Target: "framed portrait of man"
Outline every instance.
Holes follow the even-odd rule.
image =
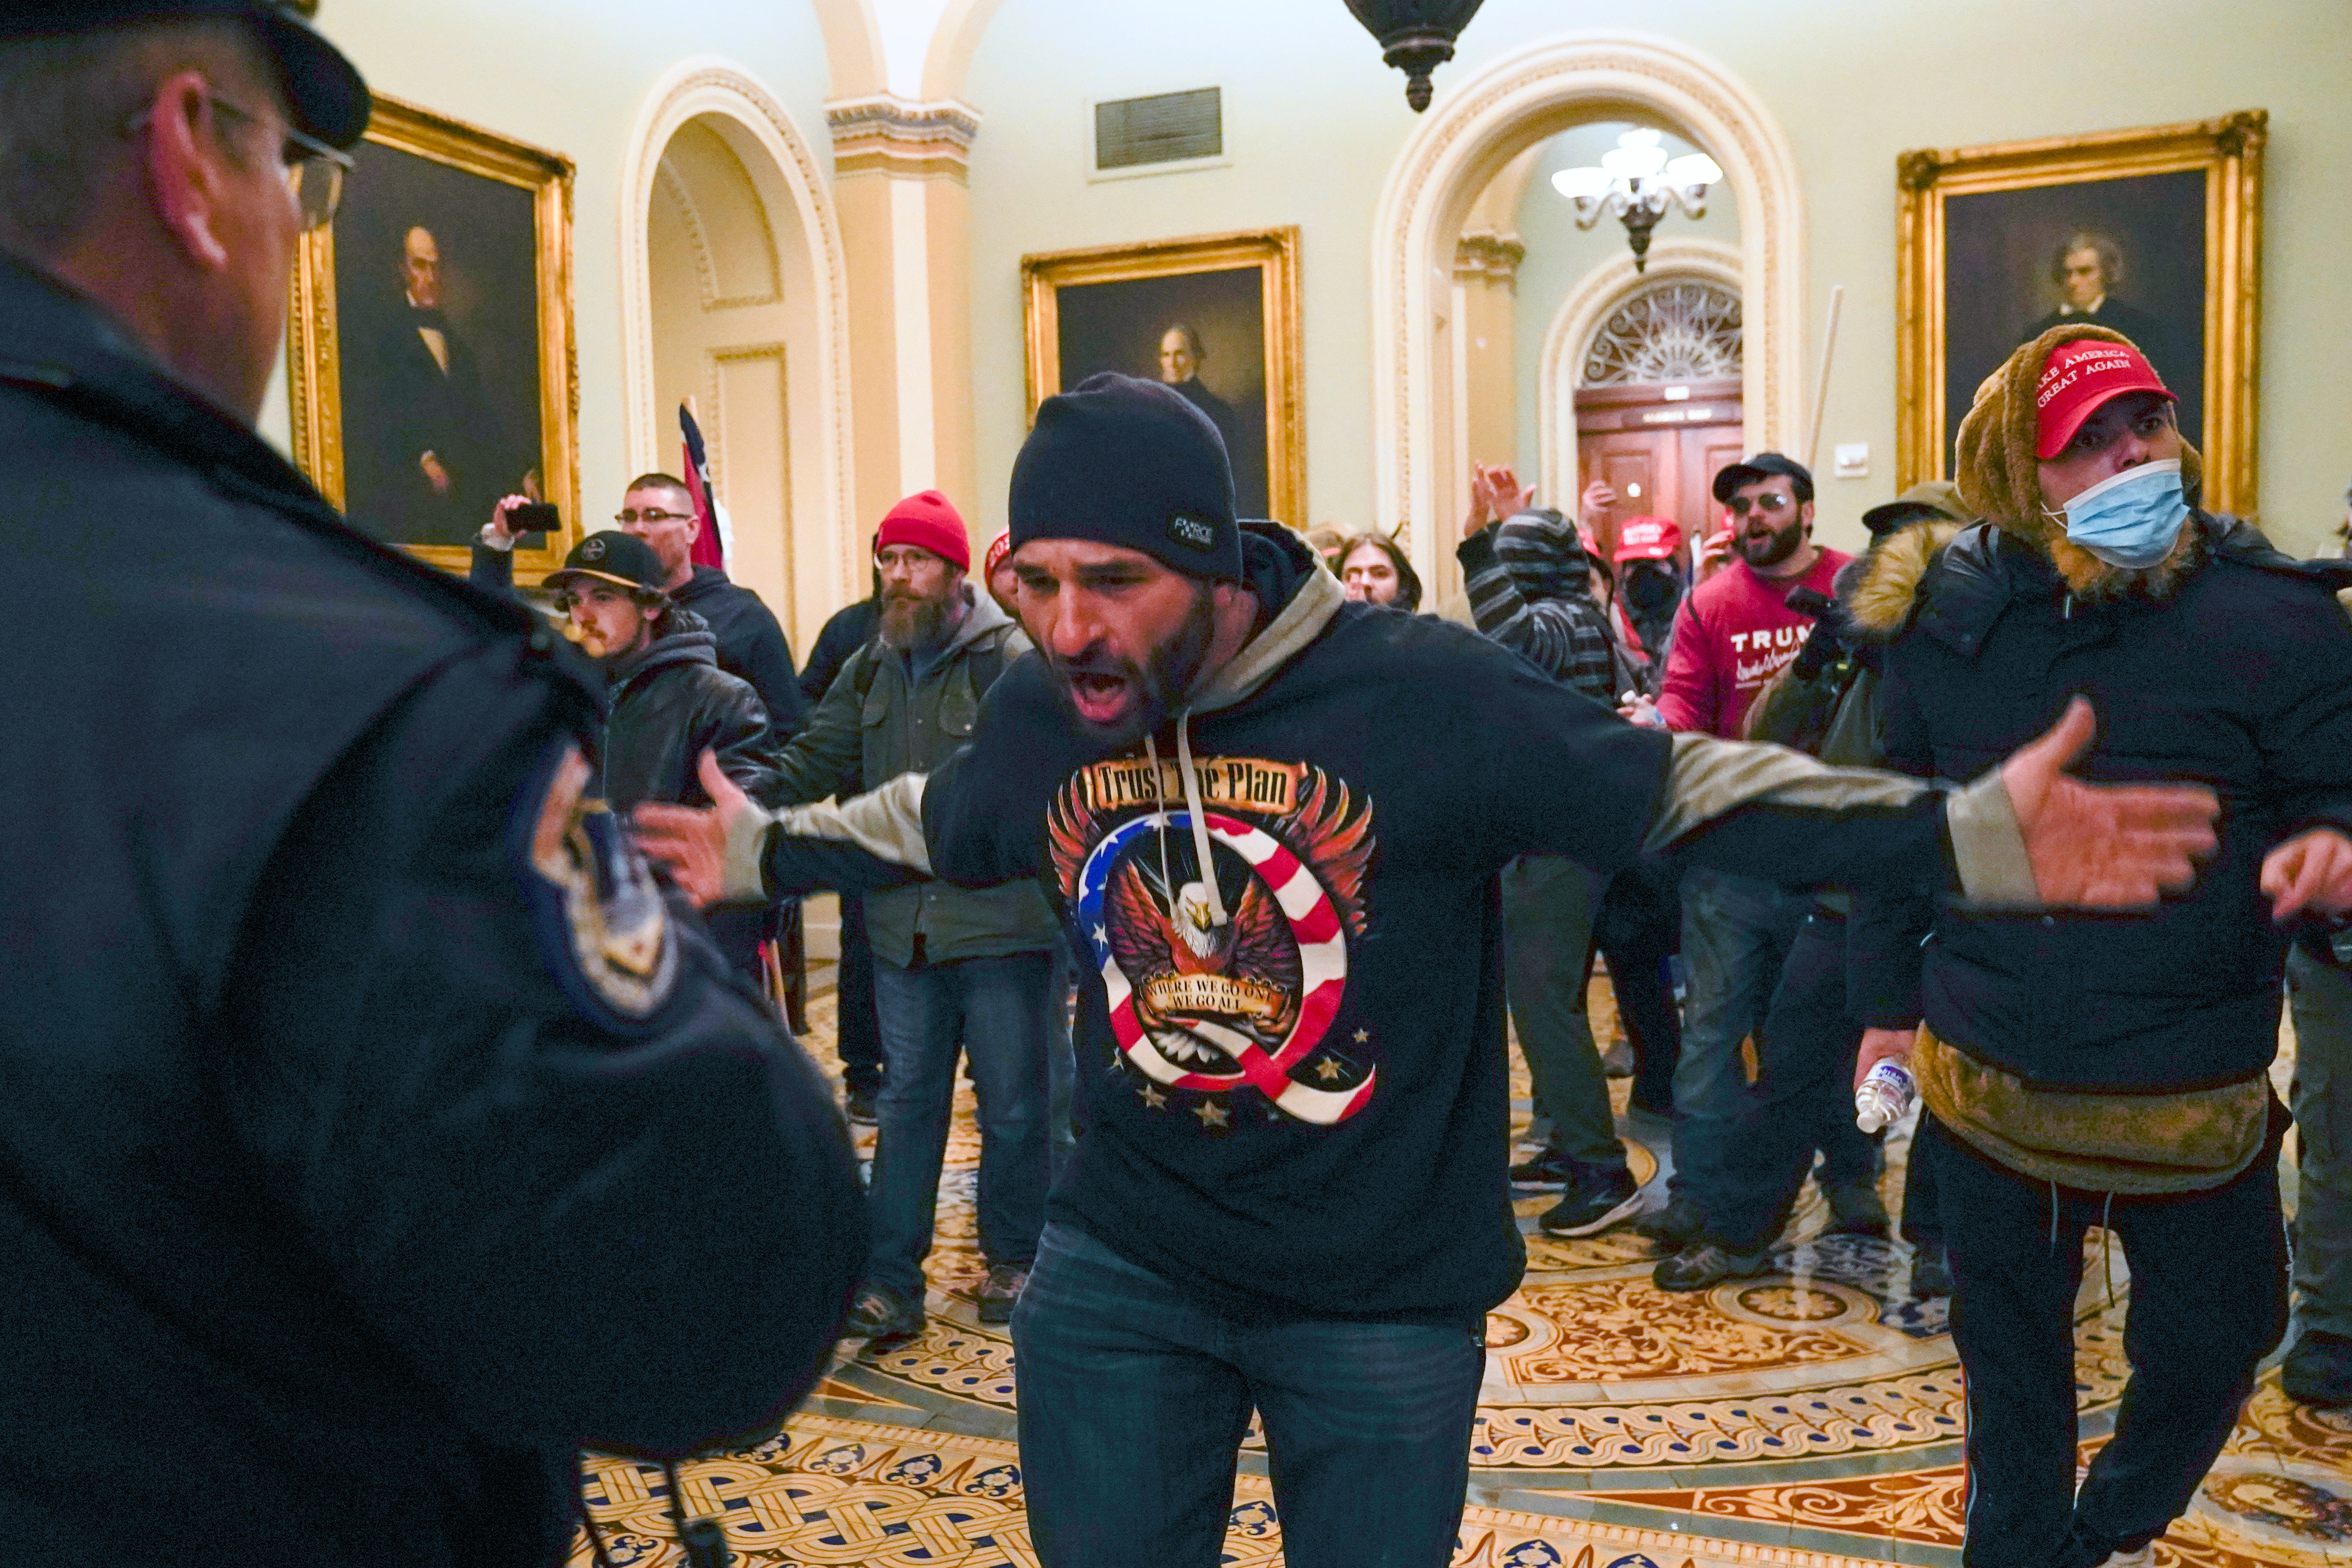
[[[381,97],[334,222],[305,237],[294,281],[289,372],[296,461],[356,528],[444,567],[463,572],[471,543],[502,496],[520,493],[557,505],[563,527],[523,540],[515,560],[517,582],[537,583],[579,536],[570,248],[572,163],[565,158]]]
[[[1234,469],[1237,514],[1303,525],[1307,514],[1301,403],[1297,227],[1289,227],[1024,257],[1028,388],[1031,416],[1042,400],[1106,371],[1160,381],[1192,402],[1219,430]]]
[[[2251,514],[2254,507],[2260,185],[2267,113],[2254,110],[2205,121],[2073,138],[1902,154],[1899,160],[1898,361],[1899,483],[1948,477],[1956,434],[1979,384],[2020,344],[2070,321],[2112,328],[2135,342],[2177,396],[2181,434],[2206,456],[2205,506]]]

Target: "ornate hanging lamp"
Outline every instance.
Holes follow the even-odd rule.
[[[1605,216],[1616,215],[1624,225],[1639,272],[1644,270],[1653,230],[1673,205],[1695,219],[1704,216],[1706,191],[1724,178],[1721,167],[1703,153],[1672,158],[1662,145],[1663,136],[1654,130],[1637,129],[1620,135],[1618,147],[1604,154],[1599,166],[1564,170],[1553,174],[1554,188],[1575,204],[1579,229],[1590,230]]]
[[[1478,9],[1483,0],[1345,0],[1349,9],[1383,47],[1385,63],[1408,74],[1407,100],[1415,112],[1424,111],[1432,99],[1431,72],[1454,56],[1454,40]]]

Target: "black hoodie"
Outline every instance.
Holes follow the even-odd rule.
[[[1276,531],[1245,538],[1246,581],[1267,611],[1255,637],[1147,745],[1108,750],[1082,731],[1041,659],[1016,661],[989,693],[971,745],[925,780],[910,774],[845,805],[795,807],[763,842],[766,890],[871,886],[883,858],[976,887],[1036,875],[1068,922],[1083,972],[1081,1072],[1087,1133],[1054,1192],[1050,1213],[1145,1267],[1228,1309],[1329,1317],[1457,1319],[1477,1314],[1516,1288],[1524,1262],[1507,1177],[1508,1091],[1504,1044],[1498,870],[1518,854],[1564,854],[1607,874],[1669,843],[1724,869],[1827,880],[1945,879],[1942,797],[1882,775],[1834,775],[1793,754],[1635,728],[1486,638],[1450,624],[1350,604],[1297,542]]]

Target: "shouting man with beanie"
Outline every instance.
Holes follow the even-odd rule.
[[[1084,1139],[1055,1187],[1036,1267],[1014,1319],[1024,1479],[1033,1540],[1050,1568],[1132,1560],[1197,1568],[1216,1563],[1250,1412],[1262,1415],[1288,1562],[1307,1568],[1367,1561],[1438,1568],[1454,1554],[1482,1370],[1484,1314],[1517,1287],[1526,1257],[1509,1197],[1498,873],[1518,855],[1562,855],[1607,876],[1647,850],[1807,880],[1903,888],[1927,882],[1984,899],[2142,907],[2192,879],[2213,805],[2197,789],[2091,790],[2058,772],[2085,737],[2082,714],[1967,795],[1711,738],[1639,729],[1469,629],[1358,604],[1287,530],[1236,522],[1224,453],[1210,423],[1167,387],[1107,374],[1045,401],[1013,469],[1009,507],[1021,614],[1040,655],[1013,664],[991,695],[966,750],[851,802],[769,816],[749,802],[640,814],[645,843],[698,895],[937,876],[971,887],[1042,881],[1080,955]]]
[[[1960,531],[1916,581],[1884,659],[1884,753],[1922,778],[1978,779],[2079,696],[2095,701],[2105,732],[2086,773],[2118,782],[2171,775],[2207,779],[2224,803],[2218,852],[2197,889],[2131,921],[2021,912],[1997,900],[1858,900],[1849,972],[1868,981],[1858,1073],[1884,1057],[1909,1058],[1926,1107],[1917,1140],[1933,1158],[1969,1406],[1967,1568],[2074,1568],[2152,1563],[2152,1542],[2187,1506],[2285,1324],[2286,1257],[2275,1164],[2286,1118],[2269,1090],[2284,958],[2305,910],[2352,910],[2352,627],[2328,589],[2346,574],[2283,557],[2245,523],[2198,509],[2200,459],[2174,426],[2172,395],[2137,350],[2111,330],[2056,327],[2019,350],[1980,389],[1958,436],[1958,496],[1983,521]],[[2121,1243],[2132,1277],[2126,1343],[2133,1370],[2107,1442],[2077,1492],[2074,1310],[2090,1226]]]
[[[866,1278],[845,1331],[886,1346],[902,1342],[926,1326],[925,1277],[960,1050],[971,1058],[982,1138],[977,1200],[980,1247],[990,1268],[974,1298],[981,1321],[1007,1321],[1036,1251],[1043,1221],[1050,1151],[1048,1058],[1056,982],[1055,919],[1034,882],[975,889],[930,881],[871,892],[863,900],[884,1066],[874,1110],[878,1138],[869,1195],[875,1231]],[[779,765],[780,783],[758,796],[769,805],[796,805],[930,772],[970,739],[982,701],[1009,663],[1029,650],[1028,639],[992,597],[967,580],[971,553],[964,521],[943,494],[927,490],[897,503],[875,536],[880,586],[877,638],[851,655]]]

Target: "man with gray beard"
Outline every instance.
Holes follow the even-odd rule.
[[[1006,1322],[1035,1255],[1047,1181],[1049,1138],[1047,1066],[1056,922],[1034,881],[975,890],[929,881],[875,893],[866,899],[885,1073],[876,1105],[877,1143],[869,1197],[876,1229],[866,1280],[845,1331],[887,1347],[925,1327],[925,1273],[960,1047],[971,1059],[982,1139],[977,1202],[980,1243],[990,1269],[975,1298],[982,1322]],[[881,522],[875,543],[880,583],[878,638],[852,655],[780,763],[781,783],[761,803],[774,808],[856,794],[908,773],[928,773],[966,743],[983,694],[1031,644],[994,599],[967,582],[971,553],[964,521],[943,495],[930,490],[902,500]]]

